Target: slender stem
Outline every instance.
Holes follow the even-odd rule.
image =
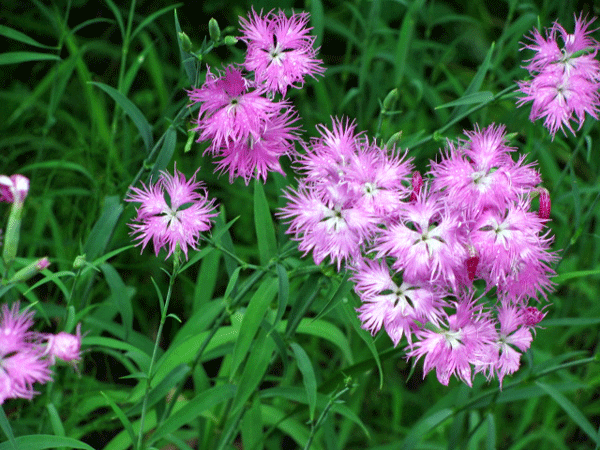
[[[147,374],[146,379],[146,387],[143,400],[137,446],[135,448],[139,450],[142,450],[143,438],[143,431],[146,413],[148,398],[151,386],[151,382],[153,377],[153,369],[156,358],[163,329],[167,317],[167,313],[172,293],[172,288],[179,271],[180,263],[179,247],[173,256],[173,272],[171,273],[167,293],[161,313],[161,317],[159,327],[157,333],[154,347]]]

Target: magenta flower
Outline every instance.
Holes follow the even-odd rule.
[[[11,176],[0,175],[0,201],[11,203],[23,203],[29,191],[29,179],[24,176],[19,174],[16,174]]]
[[[147,187],[142,184],[142,189],[131,187],[131,192],[126,201],[141,203],[134,221],[139,223],[129,224],[133,230],[132,234],[139,234],[134,238],[139,240],[138,245],[142,245],[142,251],[151,239],[157,256],[161,248],[168,247],[167,259],[179,245],[187,260],[188,246],[195,249],[201,232],[211,229],[211,218],[216,216],[214,200],[209,201],[202,182],[195,180],[195,175],[189,180],[175,168],[173,176],[163,170],[156,183]]]
[[[46,358],[44,348],[40,343],[40,337],[36,332],[30,331],[32,325],[34,312],[30,311],[19,312],[19,303],[14,303],[10,309],[5,303],[2,307],[0,322],[0,405],[8,398],[22,398],[31,399],[36,393],[33,388],[34,382],[45,383],[51,379],[50,360]]]
[[[309,34],[311,29],[308,25],[309,17],[307,13],[294,13],[289,19],[281,9],[277,14],[271,11],[264,17],[252,10],[247,19],[240,18],[241,29],[243,34],[240,39],[247,44],[247,52],[244,67],[255,74],[255,81],[260,84],[264,84],[267,90],[274,92],[278,91],[285,95],[288,87],[298,87],[303,84],[305,76],[321,75],[325,70],[322,65],[322,61],[316,59],[316,52],[313,46],[315,38]]]
[[[259,140],[266,124],[283,109],[287,107],[286,102],[275,102],[264,96],[262,90],[250,89],[247,81],[240,70],[228,65],[224,74],[213,75],[208,68],[205,84],[201,88],[190,90],[189,96],[192,103],[201,103],[195,130],[200,132],[198,142],[208,140],[212,141],[209,151],[218,152],[218,148],[250,139]]]
[[[534,51],[535,55],[531,59],[526,67],[533,77],[531,81],[519,81],[519,90],[525,95],[518,100],[517,105],[520,106],[532,100],[531,120],[544,119],[544,125],[550,132],[553,138],[559,129],[564,132],[564,126],[575,134],[571,122],[575,121],[580,129],[587,114],[597,119],[600,108],[600,96],[598,92],[600,85],[600,63],[595,58],[600,44],[589,35],[595,30],[587,30],[595,18],[588,22],[581,16],[575,19],[575,32],[570,34],[556,21],[543,38],[538,30],[534,30],[529,38],[531,42],[523,47]],[[559,34],[563,44],[561,49],[558,43]]]
[[[234,141],[219,149],[217,155],[221,157],[218,163],[217,170],[229,173],[230,184],[238,176],[243,178],[246,184],[254,177],[266,181],[267,173],[275,171],[285,175],[279,162],[281,156],[295,154],[294,142],[298,140],[297,127],[292,124],[298,119],[293,110],[289,109],[284,112],[273,117],[265,123],[263,129],[259,132],[258,137],[251,135],[246,140]]]

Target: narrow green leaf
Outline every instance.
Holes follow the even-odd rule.
[[[294,342],[293,341],[290,345],[294,353],[299,369],[302,374],[304,386],[306,391],[309,409],[309,417],[311,422],[314,421],[315,409],[316,409],[317,387],[315,372],[311,362],[306,352],[301,346]]]
[[[9,52],[5,53],[0,53],[0,65],[18,64],[27,62],[48,60],[61,61],[61,59],[59,56],[52,54],[33,52]]]
[[[153,144],[152,127],[138,107],[120,92],[112,87],[100,82],[91,81],[88,83],[98,87],[108,94],[125,112],[131,119],[138,130],[143,141],[147,152],[151,151]]]
[[[552,281],[558,284],[560,284],[565,281],[571,279],[575,278],[586,277],[596,275],[600,275],[600,267],[599,269],[576,271],[564,273],[559,274],[552,278]]]
[[[58,447],[67,447],[75,449],[94,450],[94,448],[76,439],[66,437],[62,437],[50,435],[38,434],[40,435],[33,435],[17,437],[15,440],[19,450],[35,450],[54,449]],[[11,450],[14,448],[10,442],[5,442],[0,444],[0,450]]]
[[[311,35],[315,37],[315,41],[314,45],[316,48],[320,47],[322,42],[324,31],[324,26],[325,18],[323,4],[321,0],[311,0],[310,4],[311,8],[310,20],[312,28]]]
[[[246,410],[241,422],[241,429],[243,448],[250,450],[260,450],[264,447],[261,444],[265,437],[263,431],[261,412],[261,406],[260,397],[257,396],[252,403],[252,406]]]
[[[8,439],[6,448],[12,450],[18,450],[18,446],[16,442],[12,428],[9,422],[2,405],[0,405],[0,427]]]
[[[104,0],[107,4],[113,13],[118,24],[121,33],[121,37],[124,38],[125,36],[125,28],[123,18],[121,13],[119,9],[115,3],[111,0]]]
[[[449,408],[445,408],[419,420],[411,429],[402,443],[397,447],[406,450],[411,450],[417,446],[427,433],[435,428],[447,419],[453,415],[453,411]]]
[[[221,253],[217,251],[211,251],[203,260],[201,264],[199,273],[195,284],[193,304],[193,312],[199,311],[204,305],[208,304],[213,297],[217,282],[219,271],[219,266],[221,258]]]
[[[137,34],[143,30],[143,29],[154,21],[159,17],[172,10],[184,5],[184,3],[176,3],[171,5],[170,5],[159,10],[149,15],[143,20],[139,24],[131,34],[130,40],[133,40]]]
[[[551,397],[567,414],[580,428],[583,431],[598,445],[600,445],[600,436],[598,432],[581,411],[568,399],[561,393],[552,386],[538,381],[534,382]]]
[[[108,395],[101,391],[101,394],[105,399],[111,408],[115,413],[117,417],[122,424],[124,428],[130,436],[132,446],[136,449],[136,435],[133,429],[132,424],[123,411]]]
[[[276,325],[282,318],[286,310],[289,298],[289,278],[286,270],[281,264],[277,264],[276,269],[278,277],[278,308],[276,318],[274,324]]]
[[[348,293],[352,288],[352,284],[349,280],[351,274],[351,270],[346,270],[343,277],[332,296],[327,302],[323,308],[315,318],[315,320],[320,318],[325,315],[336,307],[346,297]]]
[[[496,427],[495,423],[494,414],[488,412],[487,419],[487,425],[488,425],[487,429],[486,450],[496,450]]]
[[[182,32],[180,24],[178,18],[177,11],[175,8],[174,13],[174,17],[177,35],[177,41],[180,52],[180,56],[182,65],[191,84],[195,86],[198,81],[196,78],[196,68],[197,60],[195,56],[185,51],[181,42],[180,33]]]
[[[493,100],[494,96],[492,92],[486,91],[476,92],[471,94],[467,94],[458,99],[444,104],[436,107],[435,110],[439,109],[451,107],[458,106],[487,103]]]
[[[543,328],[559,326],[571,327],[580,326],[591,326],[600,324],[600,318],[579,317],[577,318],[564,318],[544,319],[542,323]]]
[[[41,48],[50,49],[55,49],[58,47],[49,46],[42,44],[38,42],[32,38],[19,31],[9,27],[0,24],[0,35],[15,40],[34,46]]]
[[[169,127],[165,134],[164,141],[160,151],[153,165],[151,172],[151,177],[153,180],[157,179],[159,172],[165,169],[171,160],[173,156],[175,150],[177,139],[177,134],[175,128]]]
[[[240,412],[246,402],[256,390],[269,367],[269,363],[274,351],[275,345],[272,339],[268,336],[266,331],[261,330],[258,335],[254,345],[251,350],[240,379],[237,391],[231,407],[230,416],[234,416]]]
[[[367,331],[362,328],[361,323],[350,301],[342,302],[343,310],[346,314],[347,319],[355,330],[355,331],[367,346],[374,358],[380,375],[380,388],[383,388],[383,372],[380,357],[372,337]]]
[[[233,350],[230,374],[230,381],[234,378],[239,367],[250,349],[253,340],[265,315],[265,313],[275,295],[277,284],[277,280],[273,278],[263,282],[252,297],[245,312],[244,313],[241,326],[240,331]]]
[[[97,180],[87,169],[79,164],[67,161],[61,160],[45,160],[47,161],[38,162],[31,164],[25,166],[20,169],[21,172],[34,171],[39,169],[56,170],[64,171],[65,170],[71,170],[83,174],[87,178],[95,185]]]
[[[254,219],[261,265],[266,266],[271,258],[277,254],[277,246],[274,227],[269,206],[265,195],[263,186],[257,178],[254,184]]]
[[[133,309],[131,301],[135,292],[134,288],[126,286],[118,272],[114,268],[113,266],[107,263],[100,264],[100,266],[110,290],[112,299],[121,316],[125,333],[125,340],[127,340],[129,330],[133,330]]]
[[[288,316],[288,320],[285,332],[286,338],[290,338],[293,334],[314,300],[318,294],[321,286],[322,274],[312,274],[303,285],[295,299],[290,312]]]
[[[90,260],[94,260],[104,253],[110,239],[115,226],[123,210],[123,207],[118,196],[110,196],[105,198],[104,205],[100,217],[92,229],[84,246],[84,252]]]
[[[408,58],[409,49],[411,44],[416,21],[415,17],[422,7],[425,0],[415,0],[405,15],[400,30],[395,52],[394,77],[395,86],[400,88],[404,74],[404,73]]]
[[[176,367],[159,383],[155,387],[151,389],[148,395],[146,408],[149,409],[161,400],[164,399],[172,388],[179,383],[184,381],[191,371],[190,367],[186,364],[181,364]],[[142,409],[142,401],[141,401],[126,412],[128,416],[132,416],[140,414]]]
[[[328,321],[322,320],[315,320],[311,318],[303,318],[300,322],[297,328],[297,333],[302,334],[306,334],[327,340],[339,348],[344,358],[351,364],[353,363],[353,359],[352,354],[348,340],[336,325]]]
[[[54,435],[59,436],[65,436],[65,432],[64,427],[59,415],[58,411],[53,403],[48,403],[46,406],[49,415],[50,421]]]
[[[192,422],[205,411],[221,403],[234,397],[236,390],[235,386],[227,384],[208,389],[202,392],[195,397],[161,424],[150,437],[148,444],[152,445],[168,434],[172,433],[185,425]]]

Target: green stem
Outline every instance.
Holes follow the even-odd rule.
[[[157,355],[160,341],[165,322],[167,317],[167,313],[172,293],[172,289],[180,267],[180,251],[178,247],[173,256],[173,271],[170,275],[168,290],[163,307],[161,311],[161,317],[159,327],[157,333],[154,347],[147,374],[146,379],[146,387],[143,400],[137,446],[135,448],[139,450],[142,450],[143,438],[143,432],[147,406],[147,403],[153,376],[152,372]]]

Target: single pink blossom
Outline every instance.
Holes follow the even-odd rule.
[[[66,362],[78,362],[81,358],[81,345],[82,341],[81,328],[81,324],[78,324],[76,330],[76,334],[71,334],[64,332],[60,332],[56,335],[50,334],[45,335],[47,343],[46,353],[47,352],[53,362],[56,358],[60,359]]]
[[[129,224],[143,249],[152,240],[156,256],[162,247],[168,247],[167,259],[179,245],[187,260],[188,246],[196,250],[200,233],[210,229],[212,217],[216,216],[214,200],[209,200],[202,182],[196,181],[195,176],[188,180],[175,168],[173,176],[164,171],[160,173],[158,181],[152,185],[146,186],[142,184],[142,189],[131,186],[131,192],[125,201],[141,203],[134,221],[139,223]]]
[[[272,11],[263,16],[252,10],[247,19],[240,18],[241,29],[243,34],[240,39],[247,44],[247,50],[244,66],[248,71],[253,71],[257,83],[265,85],[267,90],[273,92],[278,91],[285,95],[288,87],[299,87],[303,84],[305,75],[313,77],[323,74],[325,69],[322,65],[322,61],[316,58],[316,51],[313,46],[316,38],[308,33],[313,28],[308,27],[309,15],[305,13],[294,13],[289,19],[281,9],[277,14]]]

